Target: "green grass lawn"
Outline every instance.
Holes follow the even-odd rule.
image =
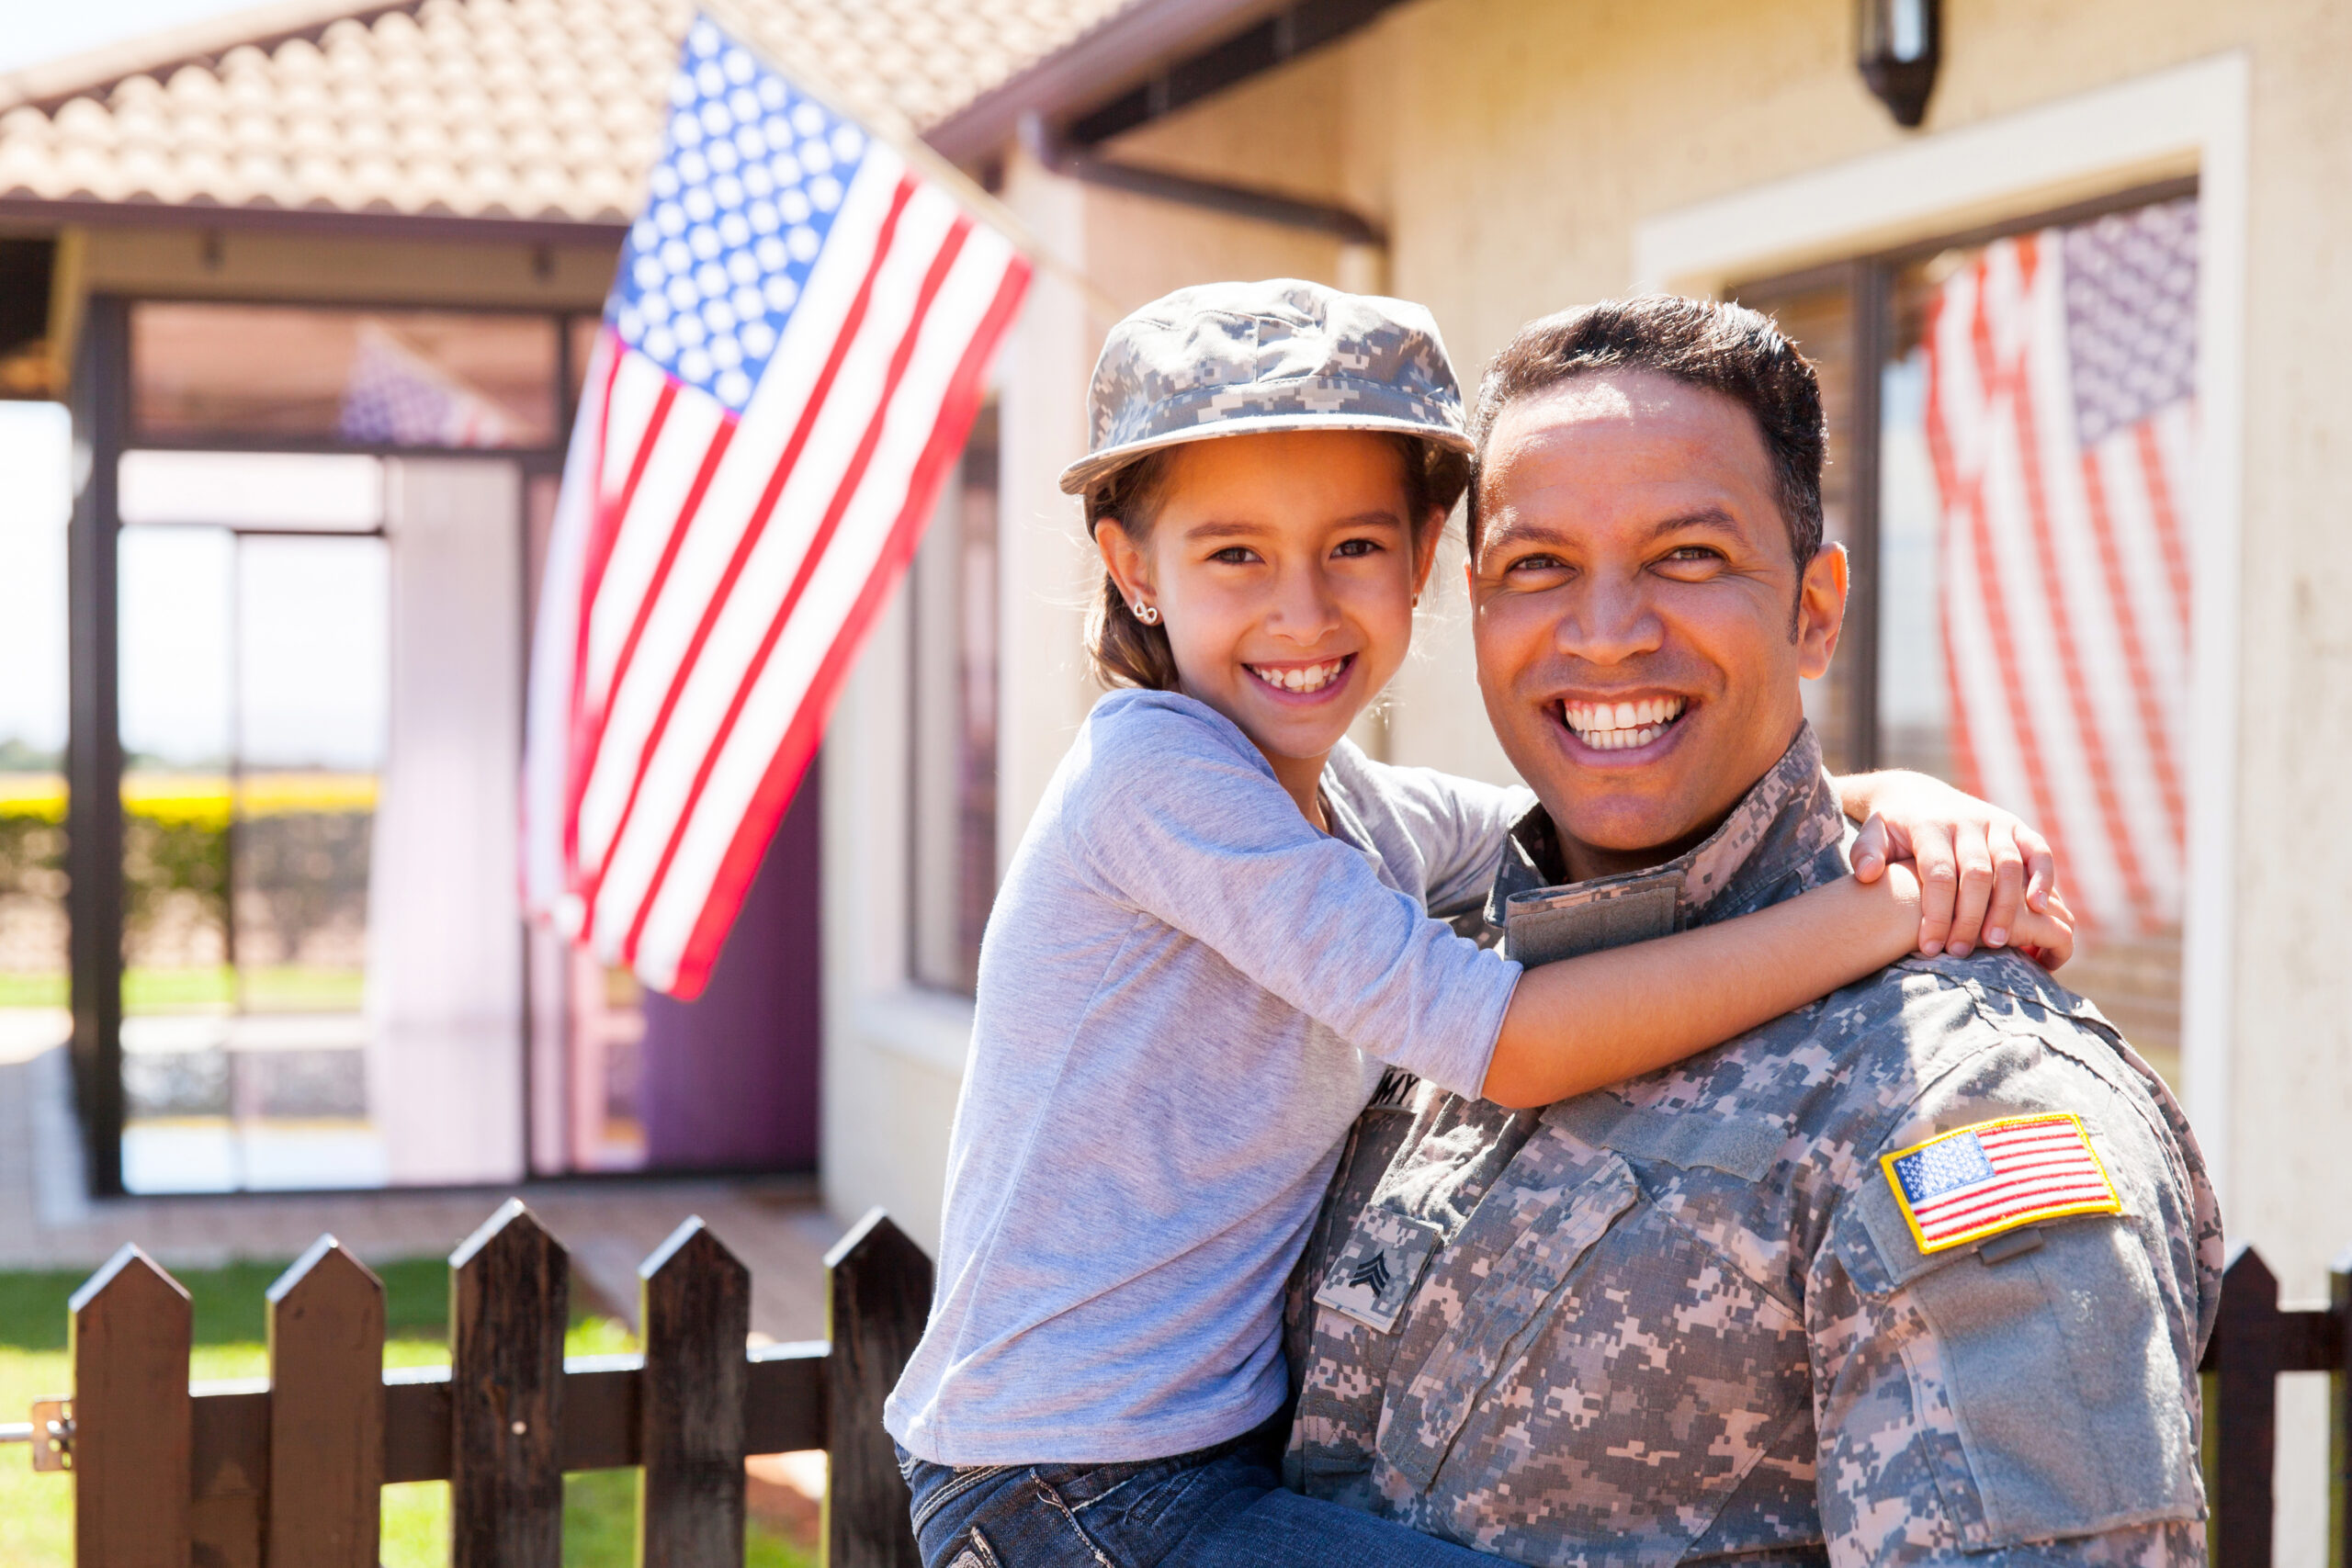
[[[0,1272],[0,1420],[23,1420],[32,1398],[69,1392],[65,1303],[84,1274]],[[190,1375],[195,1380],[261,1376],[266,1372],[265,1292],[283,1265],[241,1264],[215,1269],[174,1271],[193,1300],[195,1345]],[[0,1561],[12,1568],[70,1564],[72,1489],[68,1475],[33,1473],[24,1449],[0,1449]],[[637,1477],[634,1471],[606,1471],[566,1477],[563,1562],[571,1568],[625,1568],[633,1562]],[[445,1365],[447,1275],[444,1260],[429,1258],[376,1266],[387,1287],[387,1367]],[[445,1482],[387,1486],[383,1494],[381,1561],[385,1568],[440,1568],[448,1559],[448,1487]],[[567,1337],[568,1355],[606,1354],[636,1348],[624,1325],[608,1318],[578,1313]],[[746,1552],[747,1568],[812,1568],[814,1555],[753,1524]]]

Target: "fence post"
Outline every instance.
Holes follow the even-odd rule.
[[[744,1417],[751,1284],[749,1272],[695,1216],[682,1224],[639,1269],[644,1349],[640,1404],[639,1568],[736,1568],[743,1562],[745,1535]]]
[[[2221,1456],[2219,1495],[2214,1500],[2216,1560],[2225,1568],[2269,1568],[2272,1559],[2277,1382],[2282,1364],[2276,1278],[2251,1247],[2245,1247],[2227,1267],[2213,1337],[2219,1404],[2216,1437]]]
[[[2329,1560],[2335,1568],[2352,1568],[2352,1251],[2336,1258],[2331,1269],[2329,1313],[2344,1362],[2331,1378],[2330,1518],[2335,1537]]]
[[[559,1448],[569,1275],[568,1256],[518,1200],[509,1200],[451,1256],[452,1568],[560,1568],[562,1481]]]
[[[375,1568],[379,1559],[384,1416],[382,1362],[386,1316],[382,1282],[329,1235],[322,1235],[269,1288],[270,1464],[266,1503],[266,1560],[276,1568]]]
[[[910,1521],[910,1496],[897,1466],[893,1445],[882,1424],[882,1405],[922,1336],[930,1305],[933,1267],[925,1254],[877,1209],[870,1211],[829,1253],[828,1330],[831,1347],[827,1364],[829,1481],[823,1516],[827,1568],[922,1568]]]
[[[72,1296],[69,1304],[74,1393],[74,1540],[76,1568],[187,1568],[191,1555],[191,1410],[188,1383],[193,1310],[187,1292],[136,1247],[126,1245]]]

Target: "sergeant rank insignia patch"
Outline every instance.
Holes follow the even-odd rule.
[[[2047,1113],[1983,1122],[1882,1156],[1882,1167],[1920,1251],[1932,1253],[1974,1242],[2030,1223],[2069,1215],[2120,1213],[2120,1201],[2078,1115]]]

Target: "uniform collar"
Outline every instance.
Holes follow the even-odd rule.
[[[1769,906],[1844,874],[1842,849],[1845,821],[1810,723],[1804,723],[1781,757],[1748,791],[1717,829],[1693,849],[1649,870],[1573,883],[1561,880],[1565,865],[1554,824],[1540,802],[1514,823],[1487,904],[1486,919],[1498,932],[1505,931],[1513,898],[1522,895],[1619,894],[1668,886],[1675,888],[1675,927],[1709,923]]]

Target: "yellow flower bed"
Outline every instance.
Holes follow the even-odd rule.
[[[246,774],[232,795],[232,781],[224,774],[136,773],[126,778],[121,788],[125,811],[164,824],[225,828],[231,819],[232,800],[244,818],[288,815],[365,813],[375,809],[379,781],[372,774],[322,772],[272,772]],[[61,774],[0,774],[0,815],[34,818],[52,824],[63,821],[66,813],[67,785]]]

